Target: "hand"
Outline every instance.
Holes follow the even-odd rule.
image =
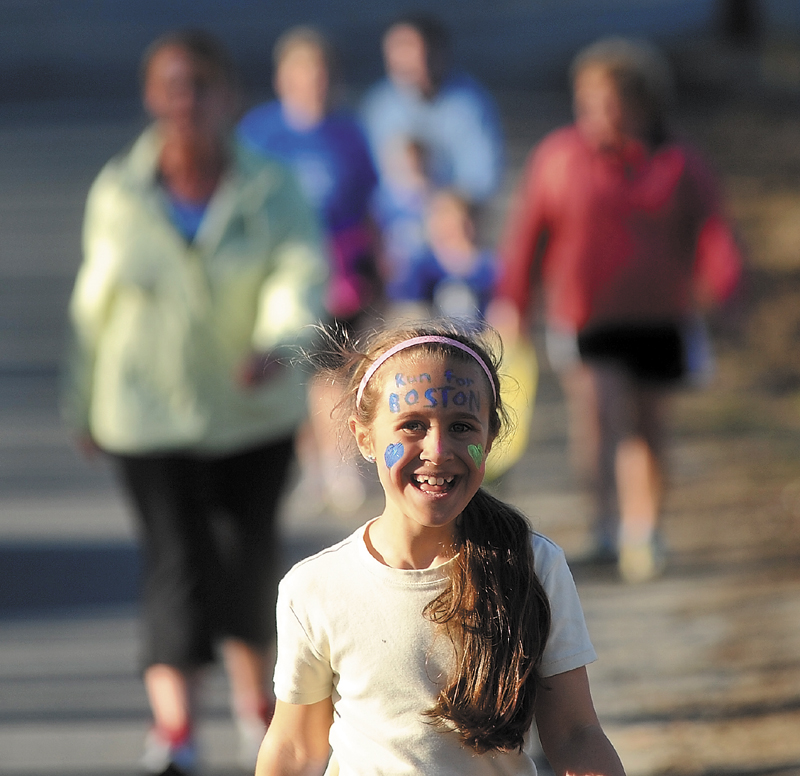
[[[543,679],[543,685],[537,689],[535,718],[543,750],[556,776],[625,776],[625,771],[616,752],[600,726],[593,704],[585,666]]]

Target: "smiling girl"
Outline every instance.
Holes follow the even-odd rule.
[[[619,758],[597,722],[584,666],[596,657],[587,633],[578,597],[561,549],[532,530],[523,515],[482,490],[486,457],[502,429],[504,415],[496,362],[488,345],[452,324],[431,324],[375,334],[362,350],[355,344],[340,352],[337,376],[349,383],[349,426],[361,454],[376,465],[386,502],[383,512],[342,542],[296,565],[281,583],[278,608],[278,661],[275,674],[276,712],[259,755],[256,774],[536,774],[530,735],[535,722],[547,758],[557,774],[624,774]]]

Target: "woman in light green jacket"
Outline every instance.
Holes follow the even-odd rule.
[[[217,41],[202,32],[165,35],[148,49],[143,65],[144,102],[154,121],[127,152],[107,163],[89,192],[84,225],[84,257],[70,306],[73,337],[63,395],[64,414],[87,452],[99,448],[112,458],[138,514],[144,550],[144,678],[154,716],[143,763],[151,773],[189,774],[195,767],[191,694],[201,668],[213,660],[216,643],[221,641],[231,683],[234,711],[243,736],[243,755],[252,760],[271,713],[272,699],[265,687],[268,651],[273,640],[276,575],[274,516],[291,457],[293,433],[305,411],[303,376],[286,364],[285,356],[305,338],[321,315],[326,266],[316,219],[287,169],[252,155],[230,138],[236,107],[235,77],[228,57]],[[223,522],[224,544],[219,542],[218,520]]]

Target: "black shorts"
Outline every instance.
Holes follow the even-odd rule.
[[[589,362],[608,361],[615,362],[641,381],[663,385],[675,384],[686,376],[686,359],[681,327],[674,322],[654,323],[613,323],[590,326],[578,334],[578,349],[582,360]]]

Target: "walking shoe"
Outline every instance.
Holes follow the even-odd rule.
[[[621,578],[627,583],[641,583],[652,579],[662,574],[666,565],[666,559],[664,549],[657,535],[643,541],[637,542],[623,542],[620,548],[618,567]]]
[[[187,731],[179,737],[170,737],[154,727],[148,734],[145,741],[145,751],[140,761],[145,773],[154,776],[190,776],[195,772],[198,758],[197,749],[191,736]]]

